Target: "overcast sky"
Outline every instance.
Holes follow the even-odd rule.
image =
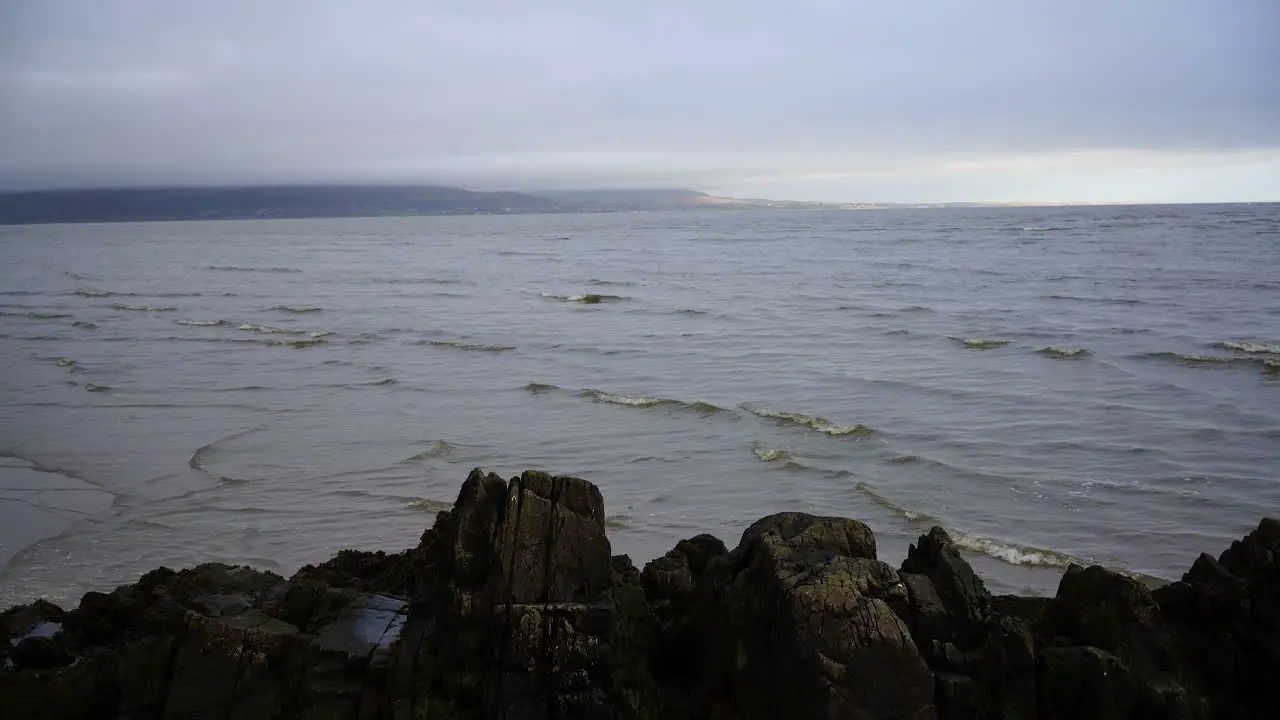
[[[271,182],[440,182],[476,188],[684,185],[725,195],[842,201],[1034,200],[1087,201],[1280,200],[1280,0],[678,0],[0,0],[0,188]]]

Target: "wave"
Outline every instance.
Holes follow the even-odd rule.
[[[1033,226],[1027,227],[1020,228],[1022,232],[1038,233],[1049,232],[1058,232],[1071,230],[1070,228],[1055,226]]]
[[[523,389],[531,393],[536,394],[557,390],[560,388],[556,385],[533,382],[531,382],[522,387]]]
[[[675,407],[697,413],[706,415],[724,412],[723,408],[702,401],[688,402],[676,399],[618,394],[595,389],[586,389],[582,393],[596,401],[633,407],[645,408],[663,406]]]
[[[635,283],[628,281],[614,281],[595,279],[590,280],[590,284],[594,286],[609,286],[630,287],[634,286]]]
[[[764,462],[772,462],[791,459],[790,455],[786,450],[778,449],[772,449],[759,446],[753,448],[753,452],[758,459]]]
[[[445,341],[433,340],[426,343],[430,345],[440,347],[446,347],[460,350],[486,352],[502,352],[516,350],[515,346],[507,346],[476,344],[459,341]]]
[[[1080,302],[1094,302],[1106,304],[1127,305],[1135,305],[1146,304],[1146,301],[1130,298],[1098,297],[1086,297],[1070,295],[1054,294],[1047,294],[1039,296],[1043,299],[1075,301]]]
[[[444,440],[438,440],[428,449],[412,456],[405,461],[407,462],[417,460],[432,459],[446,456],[456,448],[452,445]]]
[[[90,322],[80,321],[73,321],[72,326],[75,327],[87,329],[96,329],[99,327],[95,324]]]
[[[1203,355],[1166,351],[1145,353],[1135,356],[1141,359],[1157,359],[1172,360],[1181,364],[1207,366],[1223,366],[1237,364],[1265,364],[1264,359],[1260,358],[1231,356]]]
[[[90,383],[86,383],[84,386],[85,390],[91,392],[108,392],[113,389],[109,386]]]
[[[959,548],[991,557],[1013,565],[1066,568],[1069,564],[1081,562],[1066,554],[1055,551],[996,540],[947,529],[948,534]],[[909,522],[921,524],[941,524],[937,518],[925,513],[911,510],[892,501],[864,482],[858,482],[854,488],[874,503],[900,516]]]
[[[271,310],[298,314],[322,312],[323,308],[319,307],[278,305],[270,309]]]
[[[952,530],[947,531],[956,546],[962,549],[988,556],[1012,565],[1065,568],[1073,563],[1086,564],[1066,554],[1046,549],[1038,548],[976,536]]]
[[[412,498],[407,500],[406,504],[406,508],[412,510],[432,513],[449,511],[453,506],[453,502],[436,500],[424,498]]]
[[[706,311],[693,309],[680,309],[674,312],[678,314],[688,315],[693,316],[704,316],[710,314]]]
[[[551,299],[555,299],[564,302],[579,302],[585,304],[600,304],[607,301],[619,301],[627,299],[621,296],[598,294],[593,293],[589,294],[567,295],[546,292],[542,292],[539,296]]]
[[[315,339],[326,338],[324,337],[332,336],[338,334],[334,331],[315,331],[307,333],[308,337]]]
[[[90,290],[78,289],[71,294],[83,297],[113,297],[122,295],[129,296],[135,296],[135,293],[119,293],[111,291]]]
[[[895,503],[880,493],[870,485],[864,482],[859,482],[854,485],[855,489],[874,503],[899,515],[910,522],[917,523],[929,523],[936,522],[935,518],[927,514],[910,510]]]
[[[237,327],[238,330],[255,332],[263,334],[277,334],[300,335],[306,334],[305,331],[283,329],[267,326],[258,325],[250,323],[245,323]]]
[[[15,317],[25,318],[39,320],[50,320],[71,318],[72,314],[62,313],[19,312],[21,313],[9,312],[0,312],[0,316]]]
[[[227,322],[223,320],[190,320],[184,319],[182,320],[175,320],[176,324],[187,326],[209,327],[218,326],[223,326],[227,324]]]
[[[1216,344],[1215,347],[1231,350],[1254,354],[1275,354],[1280,355],[1280,344],[1263,343],[1259,343],[1240,341],[1226,341],[1221,343]]]
[[[399,381],[393,377],[389,377],[384,379],[367,383],[368,385],[373,386],[386,386],[398,384]]]
[[[70,373],[78,371],[80,368],[78,361],[66,358],[57,360],[56,364],[67,372]]]
[[[803,426],[834,437],[867,435],[875,432],[874,428],[863,424],[851,425],[837,425],[823,418],[794,413],[752,407],[743,405],[742,409],[758,416],[778,420],[785,423]]]
[[[116,303],[111,306],[117,310],[147,312],[171,312],[176,310],[176,307],[166,306],[153,306]]]
[[[1048,346],[1035,351],[1038,353],[1060,358],[1074,358],[1092,355],[1092,351],[1086,348],[1067,348],[1052,346]]]
[[[267,346],[286,347],[290,347],[296,349],[302,349],[311,347],[322,344],[326,342],[323,338],[313,338],[309,339],[268,341]]]
[[[236,272],[253,272],[276,273],[300,273],[304,271],[292,268],[274,267],[268,267],[262,268],[230,265],[216,266],[207,266],[207,269],[213,271]]]
[[[1013,342],[1009,340],[989,339],[969,339],[958,337],[949,338],[969,349],[985,350],[998,348],[1006,346]]]

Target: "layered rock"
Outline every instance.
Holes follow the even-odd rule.
[[[89,593],[69,612],[42,601],[0,613],[0,718],[320,718],[385,719],[698,718],[1271,718],[1280,706],[1280,522],[1269,519],[1217,558],[1202,554],[1182,580],[1153,591],[1136,580],[1100,567],[1070,567],[1053,599],[991,595],[941,527],[921,537],[899,569],[878,561],[872,532],[858,521],[783,512],[749,526],[733,551],[708,534],[690,538],[638,571],[625,556],[611,556],[599,490],[583,480],[529,472],[508,481],[476,470],[467,479],[452,510],[441,514],[416,547],[397,554],[346,551],[289,579],[244,568],[210,564],[178,572],[162,568],[110,593]]]

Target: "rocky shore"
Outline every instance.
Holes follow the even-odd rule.
[[[0,718],[7,720],[140,718],[316,719],[767,718],[1272,718],[1280,716],[1280,521],[1270,519],[1218,556],[1197,557],[1182,580],[1154,590],[1103,567],[1070,567],[1053,598],[992,596],[940,527],[919,538],[900,569],[878,561],[875,535],[859,521],[786,512],[757,520],[732,551],[710,535],[694,536],[639,571],[626,556],[611,556],[601,493],[587,481],[530,472],[509,481],[477,470],[468,477],[452,510],[440,514],[415,547],[396,554],[349,551],[287,579],[247,568],[210,564],[176,572],[162,567],[108,594],[88,592],[73,611],[38,602],[0,613]]]

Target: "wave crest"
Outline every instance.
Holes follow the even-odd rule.
[[[1052,346],[1047,346],[1036,351],[1037,353],[1060,358],[1074,358],[1092,355],[1092,351],[1086,348],[1067,348]]]
[[[1225,341],[1214,346],[1224,349],[1231,350],[1253,354],[1275,354],[1280,355],[1280,344],[1264,343],[1258,343],[1242,341]]]
[[[323,308],[319,307],[303,306],[296,306],[281,305],[271,308],[271,310],[298,314],[307,313],[313,313],[322,312]]]
[[[743,405],[742,409],[755,415],[780,421],[784,423],[806,427],[834,437],[847,436],[859,436],[874,433],[875,429],[864,424],[848,425],[838,425],[824,418]]]
[[[228,324],[223,320],[195,320],[183,319],[181,320],[175,320],[176,324],[187,326],[207,327],[222,326]]]
[[[153,306],[115,303],[111,306],[115,309],[127,311],[152,312],[171,312],[177,309],[171,306]]]
[[[266,326],[258,325],[250,323],[245,323],[237,327],[238,330],[256,332],[262,334],[276,334],[299,335],[306,334],[305,331],[291,330]]]
[[[994,558],[1013,565],[1064,568],[1078,561],[1070,556],[1059,552],[1012,543],[1004,542],[951,530],[947,531],[957,547]]]
[[[485,352],[502,352],[516,350],[515,346],[506,346],[479,344],[469,343],[461,341],[448,341],[432,340],[427,343],[432,346],[452,348],[459,350]]]
[[[763,462],[771,462],[788,460],[792,459],[788,451],[781,449],[772,449],[759,446],[753,448],[753,452],[757,458]]]
[[[592,398],[597,401],[627,406],[644,408],[662,406],[670,406],[702,414],[715,414],[723,411],[724,409],[709,403],[700,401],[690,402],[667,398],[618,394],[596,389],[586,389],[583,394]]]
[[[1012,343],[1012,340],[989,339],[976,338],[972,339],[957,337],[950,338],[968,349],[985,350],[998,348],[1006,346]]]

